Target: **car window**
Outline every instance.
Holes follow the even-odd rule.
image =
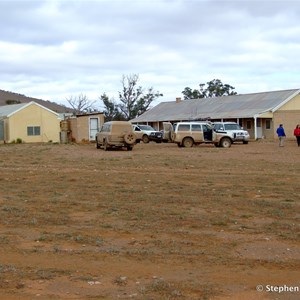
[[[100,131],[103,132],[109,132],[110,128],[110,124],[104,124],[101,129]]]
[[[132,127],[131,126],[130,124],[126,125],[122,124],[114,124],[113,128],[113,132],[117,133],[121,132],[119,133],[126,132],[130,132]]]
[[[201,124],[192,124],[192,131],[202,131],[202,129]]]
[[[225,124],[225,130],[241,130],[241,128],[239,124]]]
[[[214,126],[215,130],[224,130],[223,125],[221,124],[215,124]]]
[[[211,130],[211,129],[208,125],[204,124],[203,127],[203,132],[207,132]]]
[[[134,131],[140,131],[142,130],[138,127],[134,127]]]
[[[150,131],[154,131],[156,130],[152,127],[148,125],[140,125],[138,126],[142,129],[140,130]]]
[[[181,131],[189,131],[190,129],[190,125],[188,124],[179,124],[178,127],[178,129],[176,130]]]

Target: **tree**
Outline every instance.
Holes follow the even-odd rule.
[[[208,87],[205,87],[205,84],[199,84],[200,89],[198,90],[196,89],[192,90],[191,88],[187,87],[182,91],[185,100],[193,99],[208,98],[226,96],[230,95],[234,95],[238,94],[234,91],[235,88],[228,84],[223,84],[221,80],[217,79],[214,79],[206,83]]]
[[[113,99],[111,100],[107,97],[105,93],[99,98],[103,103],[105,107],[104,114],[108,116],[108,119],[117,120],[122,119],[126,120],[130,120],[142,114],[149,109],[152,102],[163,95],[157,91],[156,93],[152,87],[145,92],[141,86],[138,86],[139,75],[135,74],[131,75],[123,75],[121,83],[122,83],[122,92],[119,92],[119,97],[120,103],[116,104]]]
[[[97,101],[90,101],[86,95],[81,94],[77,96],[70,96],[70,97],[66,99],[71,106],[75,111],[76,114],[83,113],[87,113],[92,112],[96,110],[94,106],[96,102]]]
[[[118,106],[115,102],[114,99],[110,100],[108,96],[104,93],[104,94],[100,96],[100,99],[103,103],[105,107],[104,113],[105,119],[106,121],[119,120],[124,120],[124,118],[121,112],[119,111]]]
[[[19,100],[7,100],[4,102],[8,105],[16,104],[20,104],[22,102]]]

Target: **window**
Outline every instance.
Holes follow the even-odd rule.
[[[40,135],[40,126],[28,126],[27,129],[27,135],[30,136],[36,136]]]
[[[225,130],[241,130],[241,128],[239,124],[225,124]]]
[[[209,132],[211,130],[207,125],[203,125],[203,132]]]
[[[103,132],[109,132],[110,130],[110,124],[104,124],[101,129],[100,131]]]
[[[266,123],[266,129],[271,129],[271,120],[268,120],[267,118]]]
[[[192,124],[192,131],[202,131],[201,126],[201,124]]]
[[[180,124],[178,127],[178,131],[190,131],[190,125],[188,124]]]

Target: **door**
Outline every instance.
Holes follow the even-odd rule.
[[[96,134],[98,132],[99,128],[99,119],[97,118],[90,118],[90,119],[89,123],[90,122],[89,126],[90,130],[89,134],[89,138],[90,142],[92,139],[94,142]]]
[[[174,132],[173,125],[169,122],[163,122],[163,140],[166,141],[173,141],[174,137]]]
[[[257,137],[258,139],[262,138],[262,119],[258,118],[257,121]]]
[[[196,124],[192,124],[191,127],[191,135],[193,138],[195,143],[199,143],[203,142],[206,138],[205,137],[206,130],[206,125]]]

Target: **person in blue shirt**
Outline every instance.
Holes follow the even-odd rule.
[[[276,132],[278,136],[279,140],[279,146],[281,147],[285,146],[283,145],[284,139],[286,136],[283,126],[283,124],[280,124],[279,127],[278,127]]]

